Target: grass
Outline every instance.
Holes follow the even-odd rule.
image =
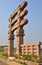
[[[23,65],[28,65],[26,63],[19,61],[18,63],[22,64]]]

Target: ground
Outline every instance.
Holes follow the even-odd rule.
[[[0,65],[20,65],[20,64],[14,61],[8,61],[3,58],[0,57]]]

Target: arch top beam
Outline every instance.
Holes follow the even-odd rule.
[[[19,16],[17,14],[13,20],[12,19],[11,25],[16,23],[19,17],[22,18],[29,12],[27,10],[23,10],[23,12],[22,10]]]
[[[11,31],[12,32],[16,30],[19,26],[22,27],[28,23],[28,20],[26,19],[22,19],[20,22],[19,24],[19,22],[17,23],[13,26],[12,26],[11,30],[8,31],[8,33],[9,35]]]
[[[27,5],[28,4],[26,0],[25,2],[24,2],[16,8],[14,12],[10,15],[9,19],[9,23],[11,18],[12,20],[17,14],[19,9],[23,10]]]

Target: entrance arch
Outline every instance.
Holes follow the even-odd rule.
[[[15,39],[14,35],[15,37],[14,33],[16,29],[16,51],[18,55],[18,59],[20,57],[21,53],[21,44],[23,44],[24,31],[23,26],[24,28],[24,24],[25,26],[28,22],[28,20],[23,17],[26,15],[27,15],[28,11],[23,9],[27,6],[27,1],[24,2],[20,5],[19,5],[15,11],[10,15],[9,20],[10,23],[8,27],[10,28],[8,32],[8,36],[9,34],[8,39],[8,57],[13,57],[13,49],[14,43],[13,45],[14,41],[14,37]]]

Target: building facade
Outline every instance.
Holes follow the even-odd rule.
[[[26,54],[32,54],[33,53],[38,56],[42,56],[42,42],[34,42],[26,44],[21,44],[21,48],[20,46],[21,52],[20,50],[21,55]]]
[[[4,47],[4,52],[8,53],[6,52],[8,52],[8,47]]]

